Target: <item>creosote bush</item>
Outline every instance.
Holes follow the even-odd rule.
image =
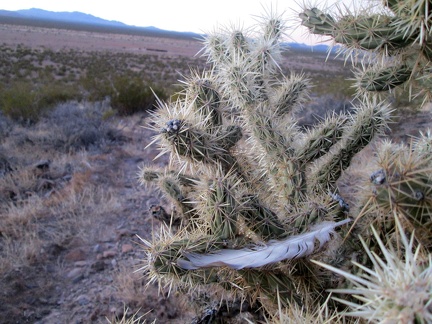
[[[40,145],[49,147],[53,147],[57,150],[69,153],[83,150],[89,150],[92,148],[99,148],[106,144],[123,141],[119,131],[106,120],[105,116],[110,110],[108,101],[96,103],[71,101],[66,103],[60,104],[47,114],[45,118],[41,119],[36,128],[42,130],[47,128],[51,130],[49,133],[45,132],[40,132],[45,135],[39,138]]]
[[[74,88],[62,85],[49,84],[40,86],[34,85],[28,82],[18,82],[9,87],[4,87],[1,92],[0,101],[0,109],[3,113],[5,115],[18,122],[30,124],[37,122],[41,118],[57,104],[63,102],[74,99],[79,99],[81,94]]]
[[[102,101],[107,98],[111,98],[111,105],[114,111],[123,116],[127,115],[131,115],[153,109],[156,102],[156,98],[167,99],[167,93],[163,87],[144,80],[133,73],[122,74],[113,76],[109,73],[101,78],[97,75],[92,74],[86,77],[81,79],[81,83],[88,93],[89,100],[94,101]]]
[[[111,100],[111,104],[114,109],[117,110],[120,115],[131,115],[135,113],[153,109],[153,107],[156,102],[156,97],[165,100],[167,96],[162,88],[154,87],[143,82],[141,78],[135,77],[126,76],[117,76],[113,78],[111,93],[110,92]]]

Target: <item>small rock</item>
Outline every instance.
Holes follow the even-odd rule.
[[[42,304],[48,304],[48,299],[41,297],[39,297],[39,302]]]
[[[98,260],[94,262],[91,267],[92,269],[98,272],[99,271],[103,271],[105,268],[105,262],[101,260]]]
[[[71,279],[73,283],[76,283],[82,279],[83,279],[84,272],[83,268],[79,267],[80,268],[75,268],[68,272],[67,277],[67,278]]]
[[[83,273],[82,275],[76,277],[72,279],[72,283],[75,284],[82,280],[84,277]]]
[[[74,249],[73,249],[65,255],[65,260],[73,262],[85,260],[87,256],[84,250],[80,248],[76,248]]]
[[[108,251],[104,251],[102,255],[104,259],[105,258],[111,258],[117,255],[117,252],[114,250],[106,250]]]
[[[93,248],[93,252],[98,253],[102,252],[102,248],[100,244],[96,244]]]
[[[127,253],[133,250],[133,246],[130,244],[123,244],[121,250],[122,253]]]
[[[34,169],[38,169],[42,171],[46,171],[49,170],[51,161],[49,160],[42,160],[38,162],[37,162],[34,167],[36,168]]]
[[[83,306],[89,304],[90,300],[89,296],[88,296],[84,294],[79,296],[74,300],[80,305]]]
[[[67,275],[68,278],[72,278],[77,276],[83,273],[83,269],[81,268],[75,268],[71,270],[70,270]]]
[[[74,262],[74,266],[77,267],[84,267],[88,265],[88,262],[86,261],[76,261],[78,262]]]

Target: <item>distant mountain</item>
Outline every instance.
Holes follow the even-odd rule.
[[[53,20],[58,21],[79,23],[101,25],[107,25],[111,26],[124,27],[128,25],[117,21],[111,21],[80,12],[55,12],[43,10],[42,9],[32,8],[33,9],[18,10],[14,12],[22,17],[33,18],[48,20]]]
[[[19,14],[14,11],[11,11],[0,9],[0,16],[18,17],[20,16]]]
[[[164,30],[153,26],[144,27],[140,27],[128,25],[121,22],[106,20],[92,15],[79,12],[55,12],[34,8],[30,9],[20,10],[14,11],[0,10],[0,23],[27,24],[31,25],[55,28],[76,29],[85,29],[106,32],[118,32],[120,33],[148,35],[162,35],[174,37],[199,38],[203,36],[192,32],[180,32]],[[293,50],[304,50],[318,52],[325,52],[329,49],[327,45],[315,45],[315,46],[291,42],[282,44]]]
[[[87,30],[103,32],[114,32],[130,34],[147,35],[163,35],[173,37],[198,38],[203,35],[191,32],[180,32],[164,30],[153,26],[144,27],[140,27],[128,25],[121,22],[107,20],[80,12],[55,12],[34,8],[30,9],[20,10],[15,11],[0,10],[0,23],[7,23],[28,25],[52,28],[59,28],[72,29]]]
[[[309,45],[301,43],[298,43],[291,42],[282,44],[293,50],[298,50],[302,51],[306,50],[316,52],[326,52],[330,49],[328,45],[321,44],[317,45]],[[338,47],[334,46],[332,49],[332,53],[333,52],[337,51]]]

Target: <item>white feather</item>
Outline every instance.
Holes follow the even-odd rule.
[[[223,249],[207,254],[189,253],[184,251],[183,255],[189,260],[181,259],[177,260],[177,265],[184,269],[191,270],[208,267],[226,266],[238,270],[245,268],[255,268],[278,262],[284,260],[293,259],[309,255],[314,252],[315,240],[319,240],[319,248],[321,248],[324,244],[330,240],[330,234],[334,232],[334,228],[345,224],[351,221],[350,218],[339,222],[324,222],[314,227],[314,230],[300,235],[293,236],[281,241],[270,241],[264,246],[257,246],[251,249],[245,248],[237,250],[231,249]]]

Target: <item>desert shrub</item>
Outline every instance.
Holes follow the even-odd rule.
[[[80,103],[76,101],[72,101],[66,103],[60,104],[45,117],[38,126],[40,128],[47,128],[51,130],[46,136],[44,141],[49,145],[53,145],[58,150],[67,152],[100,147],[102,144],[120,139],[120,135],[106,120],[104,116],[109,109],[108,104],[99,102],[93,103]]]
[[[50,111],[55,104],[79,97],[79,94],[75,88],[70,86],[51,84],[39,85],[35,85],[29,82],[20,81],[14,83],[10,86],[3,89],[0,99],[0,110],[7,116],[16,121],[26,124],[31,124],[36,122],[49,111]]]
[[[111,111],[109,101],[103,102],[87,102],[69,101],[57,105],[35,124],[20,128],[18,127],[14,129],[15,131],[10,133],[8,140],[9,145],[25,150],[32,150],[50,151],[54,150],[61,153],[72,153],[84,150],[94,150],[106,148],[108,144],[126,140],[107,117]]]
[[[2,94],[0,98],[0,108],[5,115],[17,121],[26,122],[33,122],[37,120],[44,112],[37,107],[36,102],[36,95],[34,91],[32,91],[30,84],[21,82],[20,83],[16,83],[8,89],[3,89]]]
[[[12,121],[3,114],[1,110],[0,111],[0,143],[6,138],[12,129],[13,125]]]
[[[105,99],[111,96],[112,92],[112,86],[110,80],[109,82],[109,77],[91,74],[87,74],[79,79],[78,83],[83,90],[87,93],[86,98],[91,101],[100,101]]]
[[[51,83],[49,84],[43,85],[40,89],[38,104],[42,107],[46,106],[47,107],[51,107],[59,103],[64,102],[71,100],[77,100],[81,99],[81,93],[74,86],[70,86],[62,84]]]
[[[156,98],[167,99],[166,91],[161,87],[145,80],[137,73],[129,72],[118,75],[111,73],[93,72],[80,79],[80,83],[87,93],[88,100],[95,101],[105,100],[107,98],[111,98],[111,104],[113,109],[121,115],[131,115],[135,113],[145,111],[153,108]]]
[[[135,113],[152,109],[157,97],[161,99],[166,99],[166,95],[163,89],[158,87],[152,88],[151,85],[146,84],[140,77],[131,77],[124,75],[115,77],[113,81],[113,91],[111,99],[112,107],[118,111],[120,115],[131,115]]]

